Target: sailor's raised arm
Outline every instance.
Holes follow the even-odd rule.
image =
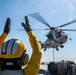
[[[31,75],[32,72],[32,75],[37,75],[38,71],[39,71],[40,65],[42,54],[42,53],[39,42],[38,41],[38,40],[34,34],[31,28],[30,27],[29,20],[28,22],[28,18],[29,17],[25,16],[25,23],[26,21],[25,25],[23,22],[22,25],[28,34],[30,43],[32,48],[32,52],[33,50],[31,57],[31,58],[28,64],[24,69],[25,74],[27,75]]]
[[[10,18],[7,18],[5,25],[4,30],[1,36],[0,37],[0,48],[4,42],[4,41],[6,38],[10,30],[10,24],[11,26],[10,22]]]

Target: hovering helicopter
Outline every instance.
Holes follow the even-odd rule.
[[[41,48],[45,50],[43,51],[46,51],[46,49],[53,48],[54,50],[54,48],[58,51],[59,50],[58,47],[63,48],[64,48],[64,45],[63,44],[67,42],[68,36],[64,31],[76,31],[76,29],[58,29],[60,28],[71,24],[76,22],[76,20],[71,21],[69,22],[56,27],[51,27],[44,19],[39,13],[32,13],[34,14],[30,14],[28,15],[39,21],[48,27],[47,29],[32,29],[35,30],[50,30],[46,36],[48,38],[42,43],[40,40],[39,43],[41,44]],[[17,30],[21,30],[23,29],[19,29]],[[71,38],[70,39],[71,41]]]
[[[76,29],[58,29],[60,28],[71,24],[76,22],[76,20],[71,21],[62,25],[55,27],[51,27],[43,18],[39,13],[32,13],[34,14],[30,14],[30,16],[44,24],[49,28],[47,29],[43,29],[46,30],[50,30],[46,36],[47,38],[47,40],[42,43],[43,42],[39,41],[41,45],[41,48],[45,50],[44,51],[49,48],[54,48],[58,51],[59,50],[58,47],[63,48],[64,48],[64,45],[63,44],[67,42],[68,36],[64,31],[76,31]],[[37,29],[35,30],[39,30],[41,29]],[[70,39],[71,41],[71,38]]]

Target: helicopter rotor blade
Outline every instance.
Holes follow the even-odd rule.
[[[50,28],[50,26],[43,18],[39,13],[32,13],[34,14],[29,14],[29,16],[30,16],[44,24]]]
[[[31,29],[34,30],[51,30],[49,29]],[[19,31],[24,31],[24,29],[16,29]]]
[[[55,27],[57,28],[66,26],[76,22],[76,19],[72,21],[62,25]]]
[[[64,31],[76,31],[76,29],[61,29]]]
[[[51,30],[49,29],[32,29],[35,30]]]
[[[16,29],[19,31],[24,31],[24,29]]]

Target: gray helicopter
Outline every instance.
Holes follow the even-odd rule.
[[[46,36],[48,38],[43,42],[39,41],[41,45],[41,48],[45,50],[44,51],[49,48],[54,48],[58,51],[59,50],[58,47],[63,48],[64,48],[64,45],[63,44],[67,42],[68,36],[65,32],[66,31],[76,31],[76,29],[58,29],[60,28],[71,24],[76,22],[76,19],[69,22],[56,27],[51,27],[44,19],[39,13],[32,13],[34,14],[30,14],[30,16],[42,23],[48,27],[47,29],[34,29],[37,30],[50,30]],[[70,39],[71,41],[71,38]]]
[[[76,19],[64,24],[60,25],[56,27],[51,27],[44,19],[39,13],[32,13],[34,14],[29,14],[29,16],[30,16],[42,23],[48,27],[47,29],[32,29],[35,30],[50,30],[46,36],[48,38],[43,42],[39,41],[40,45],[41,43],[41,48],[45,50],[44,51],[47,49],[52,48],[54,48],[58,51],[59,50],[58,47],[63,48],[64,48],[64,44],[67,42],[68,36],[66,32],[64,31],[76,31],[76,29],[60,29],[60,28],[71,24],[76,22]],[[19,29],[17,30],[21,30],[23,29]],[[71,38],[70,39],[71,41]]]

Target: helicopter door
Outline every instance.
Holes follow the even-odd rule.
[[[56,38],[60,38],[61,36],[61,32],[58,32],[55,34]]]
[[[55,34],[57,34],[55,29],[54,31],[53,29],[52,33],[54,41],[57,41],[57,35]]]
[[[58,41],[61,36],[61,31],[55,30],[53,33],[53,37],[55,41]]]

